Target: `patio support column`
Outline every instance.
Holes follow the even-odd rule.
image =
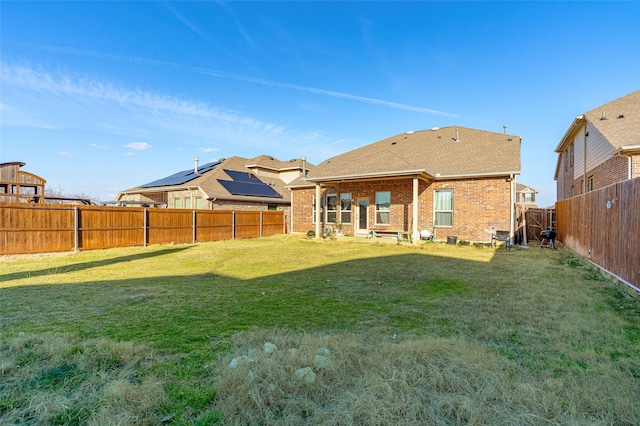
[[[419,209],[418,202],[419,182],[418,178],[414,176],[413,181],[413,194],[412,225],[412,229],[408,231],[412,232],[412,238],[413,244],[418,244],[419,239],[418,222],[418,217]]]
[[[321,234],[321,195],[320,184],[316,184],[315,205],[316,213],[315,222],[316,220],[315,233],[315,238],[320,238]]]

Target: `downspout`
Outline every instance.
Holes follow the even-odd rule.
[[[584,195],[587,191],[587,139],[588,135],[587,126],[587,122],[585,122],[584,135],[584,139],[583,160],[583,193]]]
[[[316,183],[316,198],[315,202],[316,206],[316,215],[315,238],[318,239],[320,238],[321,224],[320,222],[321,218],[321,209],[320,184]]]
[[[418,207],[419,182],[417,177],[413,177],[413,194],[412,229],[408,231],[412,232],[412,238],[413,244],[418,244],[420,237],[418,229],[418,215],[419,211]]]
[[[515,241],[514,233],[515,211],[515,186],[516,188],[515,175],[510,173],[510,245],[513,245]]]

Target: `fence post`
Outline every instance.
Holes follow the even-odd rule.
[[[147,231],[148,225],[148,213],[147,208],[144,208],[143,211],[143,247],[146,247],[148,244],[147,237],[148,229]]]
[[[261,238],[263,235],[263,213],[264,212],[260,211],[260,218],[259,223],[260,221],[260,226],[259,237]]]
[[[235,239],[236,233],[235,213],[235,211],[232,211],[232,239]]]
[[[79,247],[79,220],[78,207],[74,205],[74,251],[78,251]]]
[[[196,240],[196,211],[194,208],[193,212],[192,227],[193,230],[192,235],[192,243],[195,244]]]

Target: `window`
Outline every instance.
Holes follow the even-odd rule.
[[[198,209],[202,209],[203,207],[203,202],[202,197],[194,197],[195,204],[195,208]]]
[[[572,143],[569,147],[569,166],[572,167],[574,166],[574,144]]]
[[[434,213],[435,217],[434,226],[446,227],[450,227],[454,224],[452,220],[453,214],[453,190],[436,190],[434,196]]]
[[[350,193],[346,194],[340,194],[340,220],[343,224],[347,223],[351,223],[352,198]]]
[[[337,194],[327,194],[326,200],[327,208],[327,223],[335,223],[337,220]]]
[[[268,204],[267,210],[268,209],[270,211],[277,211],[277,205],[273,204]]]
[[[530,203],[535,201],[534,193],[524,193],[524,202],[528,202]]]
[[[191,208],[191,198],[189,197],[185,198],[184,199],[184,208],[189,209]]]
[[[181,208],[181,200],[179,198],[175,198],[173,204],[173,208],[177,208],[175,209]]]
[[[588,178],[588,191],[593,191],[594,189],[594,179],[593,175]]]
[[[376,201],[375,199],[376,206],[375,223],[382,225],[390,225],[390,192],[376,192]]]

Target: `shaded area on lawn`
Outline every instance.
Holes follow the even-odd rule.
[[[373,246],[357,259],[345,244],[301,241],[279,245],[271,242],[251,241],[242,244],[187,246],[193,250],[172,252],[165,262],[153,264],[146,277],[109,279],[103,276],[77,283],[79,270],[66,270],[55,275],[57,282],[38,285],[38,278],[21,275],[11,287],[1,288],[2,331],[10,333],[67,332],[87,338],[105,337],[118,341],[144,342],[173,355],[165,365],[173,379],[165,388],[170,405],[166,410],[182,418],[217,418],[213,390],[218,356],[238,350],[237,332],[252,330],[286,330],[293,335],[289,340],[308,334],[332,336],[346,333],[377,338],[380,343],[422,341],[442,342],[464,339],[461,355],[467,350],[488,353],[510,366],[507,378],[528,387],[549,411],[535,413],[545,418],[629,421],[640,419],[640,410],[634,405],[640,395],[640,327],[637,313],[585,268],[578,267],[566,252],[541,250],[494,251],[486,249],[464,248]],[[609,395],[617,411],[605,412],[597,387],[599,376],[624,381],[625,395]],[[567,401],[580,399],[594,411],[583,418],[584,413],[571,414]],[[144,268],[151,259],[142,257],[126,263],[128,269]],[[255,257],[253,250],[268,250],[266,257]],[[531,404],[525,401],[511,401],[517,406]]]

